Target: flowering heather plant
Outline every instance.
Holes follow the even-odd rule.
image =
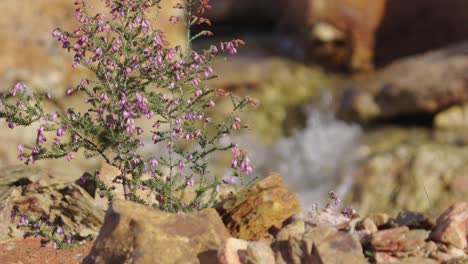
[[[39,123],[35,145],[18,145],[19,159],[29,164],[38,160],[64,158],[69,161],[75,158],[77,152],[82,150],[86,158],[100,156],[109,164],[118,168],[120,173],[113,182],[123,187],[125,199],[148,204],[169,212],[197,210],[211,206],[214,202],[221,184],[232,182],[210,173],[208,158],[219,151],[231,150],[234,155],[231,164],[233,177],[242,177],[251,173],[253,168],[243,150],[233,143],[226,144],[224,140],[231,132],[245,127],[238,115],[245,106],[256,103],[249,97],[239,98],[219,89],[215,90],[203,85],[204,81],[214,78],[210,62],[220,53],[236,54],[238,46],[244,43],[240,40],[234,40],[200,51],[191,51],[190,42],[199,37],[212,34],[206,30],[192,36],[190,26],[211,22],[200,16],[208,6],[208,0],[184,0],[173,8],[185,9],[185,18],[172,17],[170,21],[174,23],[187,23],[187,41],[185,50],[180,46],[172,47],[166,42],[163,31],[152,28],[148,15],[150,8],[158,8],[159,0],[105,0],[109,13],[92,15],[84,0],[77,0],[75,14],[80,26],[70,33],[57,29],[51,34],[70,52],[74,53],[73,67],[83,66],[95,74],[94,79],[84,79],[74,88],[67,90],[67,95],[78,93],[84,94],[89,108],[87,112],[81,113],[70,108],[64,112],[45,113],[41,103],[51,96],[28,93],[25,83],[18,83],[8,92],[1,94],[0,118],[6,119],[9,127],[30,125],[35,122]],[[227,118],[218,121],[206,115],[215,108],[218,97],[228,97],[232,103],[231,115]],[[106,193],[110,201],[113,197],[112,186],[106,186],[97,172],[84,180],[95,180],[98,187]],[[151,143],[159,147],[158,153],[148,157],[141,155],[141,148],[148,143],[145,139],[151,139]],[[188,204],[181,202],[188,187],[194,188],[195,196]],[[151,202],[140,196],[141,190],[148,191],[155,196],[155,202]],[[139,119],[152,123],[152,129],[146,129],[139,126]]]

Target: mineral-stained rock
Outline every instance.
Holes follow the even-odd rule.
[[[437,220],[436,225],[430,235],[430,238],[434,240],[452,245],[458,248],[463,249],[467,247],[468,223],[468,202],[460,202],[453,205],[444,212]]]
[[[83,263],[217,263],[216,251],[222,242],[230,236],[215,210],[209,209],[195,213],[179,214],[172,214],[153,209],[146,206],[123,200],[115,200],[108,211],[102,229],[90,254]]]
[[[414,251],[419,249],[424,246],[429,233],[424,230],[409,230],[409,227],[404,226],[400,227],[380,231],[372,235],[371,244],[376,251]]]
[[[468,98],[468,83],[466,78],[468,70],[468,42],[465,41],[420,55],[413,56],[398,60],[376,72],[375,74],[349,85],[343,94],[340,112],[341,117],[348,119],[364,122],[401,117],[407,115],[414,115],[433,114],[454,105],[466,102]],[[367,102],[367,108],[362,107],[362,100]]]
[[[57,171],[47,172],[39,168],[32,166],[11,166],[9,167],[3,167],[0,171],[0,239],[22,236],[22,233],[17,231],[16,228],[19,220],[17,216],[14,220],[10,218],[13,206],[17,208],[20,214],[24,215],[31,219],[35,219],[41,216],[48,216],[50,221],[57,224],[60,224],[67,234],[77,234],[86,230],[88,235],[96,236],[102,224],[104,216],[104,212],[94,205],[92,197],[83,189],[75,183],[78,177],[70,174]]]
[[[300,205],[296,195],[288,191],[280,175],[271,175],[254,184],[242,191],[218,204],[216,208],[226,226],[234,237],[249,240],[258,240],[262,238],[270,236],[268,232],[271,229],[281,229],[283,221],[300,211]]]

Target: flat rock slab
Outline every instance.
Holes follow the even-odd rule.
[[[153,209],[147,206],[128,201],[116,200],[108,210],[103,227],[89,256],[85,259],[84,263],[136,263],[140,264],[147,263],[217,263],[217,249],[224,240],[228,238],[229,234],[218,215],[214,209],[207,209],[199,212],[183,214],[172,214]]]

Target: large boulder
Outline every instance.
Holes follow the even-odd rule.
[[[84,263],[217,263],[217,250],[223,241],[228,238],[229,234],[218,215],[214,209],[208,209],[198,212],[192,213],[174,214],[160,211],[147,206],[124,200],[115,200],[107,212],[105,220],[95,244],[89,256],[85,259]]]
[[[378,64],[384,64],[397,58],[423,52],[465,39],[468,33],[468,28],[464,26],[468,23],[468,15],[462,11],[468,9],[468,2],[461,0],[450,0],[446,1],[432,0],[415,0],[410,2],[403,0],[293,0],[291,1],[281,1],[284,12],[281,22],[289,32],[293,32],[300,40],[306,52],[315,57],[336,64],[346,65],[355,70],[364,70],[372,68],[375,60]]]
[[[271,175],[219,203],[216,208],[226,226],[234,237],[249,240],[258,240],[271,237],[270,230],[277,230],[281,228],[284,221],[301,210],[297,195],[288,191],[284,184],[281,176],[277,175]]]
[[[367,78],[349,84],[343,95],[339,113],[343,118],[365,122],[376,120],[383,120],[408,116],[430,116],[453,105],[465,102],[468,98],[468,42],[463,42],[434,51],[400,60],[391,64]]]

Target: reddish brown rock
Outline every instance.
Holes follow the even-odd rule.
[[[458,248],[463,249],[467,247],[468,223],[468,202],[460,202],[455,204],[446,210],[437,220],[436,225],[430,235],[430,239],[440,242],[446,243],[454,246]]]
[[[249,241],[233,238],[228,238],[221,245],[218,250],[218,260],[220,264],[240,264],[245,263],[266,264],[275,263],[275,260],[273,252],[269,245],[265,242],[260,241],[256,242]]]
[[[300,204],[296,195],[288,191],[284,184],[281,176],[277,175],[271,175],[254,184],[242,191],[218,204],[216,208],[226,226],[234,237],[249,240],[258,240],[262,238],[272,236],[267,232],[271,229],[281,229],[283,221],[300,211]]]
[[[409,228],[405,226],[399,227],[380,231],[372,235],[371,242],[371,246],[378,251],[412,251],[417,250],[423,247],[428,236],[428,232],[424,230],[409,230]]]

